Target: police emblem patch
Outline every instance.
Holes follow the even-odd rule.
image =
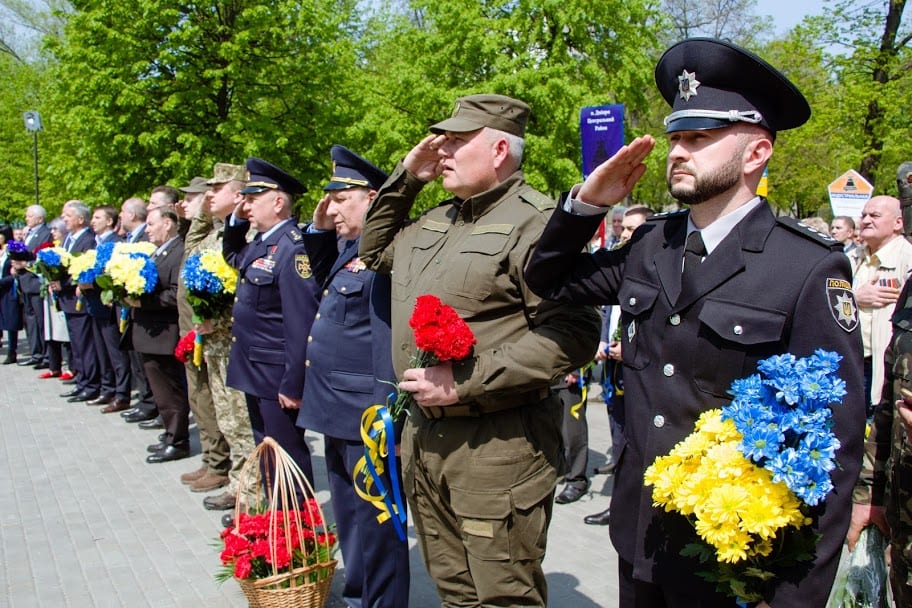
[[[304,254],[299,254],[295,256],[295,269],[297,273],[301,278],[306,279],[310,278],[312,275],[311,267],[308,256]]]
[[[697,89],[701,83],[697,80],[695,72],[688,72],[685,68],[678,77],[679,85],[679,94],[684,101],[689,101],[690,98],[697,95]]]
[[[855,301],[851,283],[843,279],[827,278],[826,285],[827,297],[831,314],[839,327],[848,332],[852,331],[859,325],[857,310],[857,306]]]

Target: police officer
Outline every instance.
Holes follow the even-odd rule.
[[[409,580],[408,543],[398,539],[392,522],[378,523],[376,507],[359,497],[353,489],[353,472],[365,449],[360,434],[361,413],[370,405],[385,402],[395,380],[390,353],[390,277],[370,271],[358,256],[358,245],[365,212],[388,175],[344,146],[334,145],[331,149],[333,173],[304,238],[307,251],[316,268],[326,267],[318,260],[330,261],[329,273],[314,277],[324,290],[308,343],[308,373],[298,425],[324,434],[325,458],[337,531],[345,565],[344,599],[352,606],[396,608],[408,604]],[[391,489],[388,477],[383,484]]]
[[[359,249],[367,267],[392,276],[392,351],[401,389],[412,393],[417,403],[406,420],[402,438],[404,484],[422,555],[444,605],[547,605],[547,585],[542,568],[557,476],[562,472],[560,406],[548,387],[562,373],[591,361],[598,341],[598,318],[594,309],[543,302],[526,288],[521,271],[555,203],[528,185],[520,169],[529,105],[506,96],[483,94],[459,98],[451,117],[432,126],[430,134],[411,150],[379,192],[366,217]],[[408,321],[418,296],[431,293],[453,307],[469,325],[477,340],[473,354],[465,360],[418,369],[408,364],[416,349]],[[409,210],[424,184],[441,176],[443,188],[454,195],[413,222],[408,221]]]
[[[245,393],[255,441],[258,445],[266,435],[274,438],[301,468],[312,484],[313,480],[310,452],[304,438],[304,431],[294,426],[304,388],[307,340],[318,303],[318,285],[314,279],[301,232],[292,218],[294,197],[305,192],[304,185],[283,170],[259,158],[247,158],[248,183],[241,193],[244,199],[227,221],[223,238],[223,252],[227,261],[237,268],[240,274],[233,311],[232,342],[227,371],[226,384]],[[245,237],[250,226],[258,232],[248,245]]]
[[[611,538],[619,556],[620,606],[729,606],[733,603],[695,575],[702,567],[679,554],[695,533],[679,516],[652,507],[651,488],[643,486],[643,470],[692,431],[701,412],[727,404],[730,382],[755,372],[756,361],[779,353],[807,356],[819,347],[842,355],[839,373],[849,389],[842,405],[833,408],[834,431],[841,443],[832,479],[836,489],[815,512],[815,530],[822,535],[808,572],[784,572],[770,583],[764,599],[775,606],[824,606],[836,572],[844,533],[848,525],[851,489],[859,468],[864,415],[861,369],[861,344],[851,285],[851,269],[839,243],[800,226],[792,219],[776,219],[765,201],[754,193],[772,152],[775,132],[800,126],[810,117],[810,109],[801,93],[782,75],[758,56],[720,40],[692,38],[674,45],[661,57],[655,72],[658,88],[673,110],[666,120],[668,139],[667,180],[671,194],[691,209],[650,219],[637,229],[629,244],[617,250],[580,254],[604,213],[629,193],[646,168],[643,162],[655,143],[649,135],[636,139],[595,170],[555,211],[526,269],[525,278],[536,293],[555,300],[620,305],[626,410],[624,446],[615,475],[610,524]]]

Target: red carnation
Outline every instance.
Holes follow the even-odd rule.
[[[469,357],[476,342],[475,337],[470,327],[451,306],[442,303],[440,299],[432,295],[423,295],[418,297],[409,324],[413,331],[418,352],[412,363],[414,367],[431,367],[443,361],[457,361]],[[414,400],[412,393],[400,392],[390,409],[390,414],[396,421]]]
[[[177,344],[174,351],[174,356],[182,363],[187,363],[192,355],[193,354],[195,338],[195,331],[191,330],[182,337]]]

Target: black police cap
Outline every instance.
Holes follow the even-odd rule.
[[[364,158],[341,145],[335,145],[331,146],[331,157],[333,161],[333,174],[330,182],[324,187],[324,191],[342,190],[357,187],[364,187],[376,190],[380,188],[388,177],[386,173]]]
[[[662,95],[674,111],[665,118],[666,133],[685,130],[703,130],[720,128],[743,122],[760,125],[773,133],[802,125],[810,118],[811,110],[804,96],[784,75],[758,56],[729,42],[711,38],[690,38],[675,44],[664,53],[655,68],[655,81]]]
[[[295,196],[307,192],[305,185],[282,169],[264,160],[255,157],[251,157],[246,160],[247,178],[247,184],[240,194],[255,194],[270,190],[280,190]]]

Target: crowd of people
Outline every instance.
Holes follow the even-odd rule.
[[[29,365],[70,386],[61,396],[161,433],[148,447],[150,464],[188,458],[190,412],[199,428],[202,465],[179,478],[193,492],[219,492],[203,499],[205,508],[226,511],[257,496],[262,488],[241,486],[240,471],[257,442],[270,435],[284,448],[312,481],[313,469],[304,430],[322,433],[334,517],[345,566],[344,600],[351,606],[400,607],[408,605],[408,546],[355,491],[355,467],[364,450],[359,427],[364,408],[387,400],[392,384],[414,397],[407,416],[396,427],[402,466],[382,475],[400,474],[422,557],[444,606],[545,606],[549,600],[542,566],[554,504],[575,502],[590,489],[584,386],[599,363],[611,419],[611,458],[600,472],[614,474],[611,508],[584,518],[587,524],[606,525],[619,558],[619,606],[732,606],[735,601],[695,574],[701,565],[684,550],[695,534],[680,517],[655,506],[643,476],[648,466],[692,432],[701,413],[730,401],[729,387],[767,357],[788,353],[803,357],[819,349],[837,353],[847,394],[832,412],[832,430],[840,445],[831,475],[834,491],[808,517],[817,540],[811,562],[784,568],[766,583],[759,606],[824,606],[845,541],[866,525],[878,525],[893,543],[893,593],[899,607],[909,603],[910,521],[904,465],[912,419],[898,391],[912,381],[908,346],[912,305],[906,278],[912,266],[912,247],[903,237],[912,198],[873,197],[857,219],[837,216],[830,225],[775,216],[756,191],[779,131],[800,127],[811,115],[805,97],[775,68],[743,48],[715,39],[688,39],[669,48],[656,66],[656,82],[672,113],[666,118],[668,191],[686,210],[658,214],[646,207],[619,208],[644,172],[655,141],[650,135],[635,138],[557,202],[528,185],[521,169],[530,107],[518,99],[491,93],[458,98],[451,116],[435,124],[389,174],[345,146],[332,146],[333,170],[310,222],[297,223],[292,211],[307,187],[282,168],[256,157],[241,164],[221,163],[181,188],[161,186],[116,208],[68,201],[54,221],[37,205],[27,208],[23,234],[1,231],[0,317],[8,346],[6,364]],[[38,251],[52,243],[75,255],[112,241],[152,242],[158,283],[152,292],[106,305],[97,284],[42,280],[28,269]],[[435,294],[466,320],[477,342],[469,358],[418,368],[409,320],[418,297]],[[195,314],[180,272],[189,255],[217,250],[239,275],[233,306],[210,319]],[[451,197],[414,219],[409,213],[423,186],[439,178]],[[203,360],[182,364],[173,355],[179,340],[191,330],[203,337]],[[28,339],[28,357],[15,342],[23,325]],[[865,415],[874,416],[873,431],[865,444]]]

